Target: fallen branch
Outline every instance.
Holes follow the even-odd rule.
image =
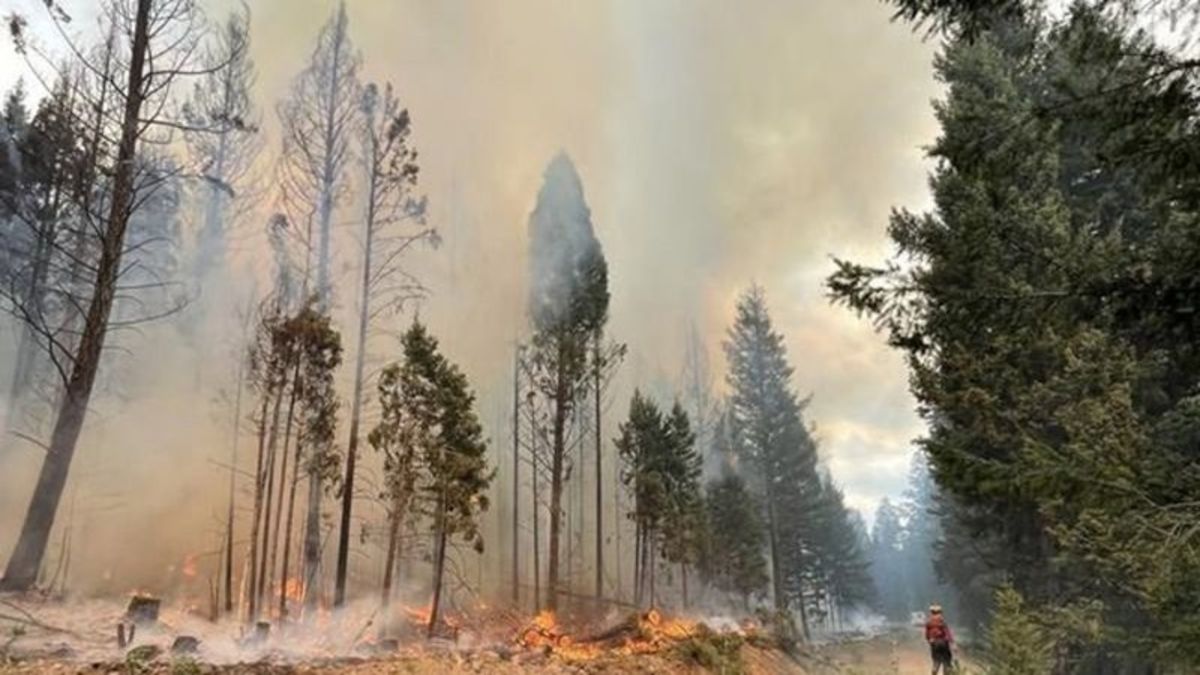
[[[22,624],[33,626],[49,632],[78,636],[74,631],[45,623],[23,608],[12,602],[5,600],[0,600],[0,605],[7,607],[17,612],[22,616],[16,616],[4,613],[0,613],[0,619]]]

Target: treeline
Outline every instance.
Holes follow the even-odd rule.
[[[914,458],[909,474],[908,485],[898,504],[885,497],[876,509],[870,534],[869,553],[871,572],[877,591],[876,601],[873,606],[888,620],[894,622],[909,622],[913,612],[926,612],[931,605],[940,603],[954,620],[959,616],[957,592],[940,579],[934,559],[943,543],[943,533],[939,516],[939,493],[923,454],[918,453]]]
[[[403,263],[421,245],[437,243],[437,233],[427,226],[409,115],[390,84],[362,82],[344,6],[339,4],[317,36],[312,53],[278,107],[279,147],[265,159],[247,7],[219,25],[209,23],[192,0],[109,0],[95,45],[67,41],[65,58],[49,52],[19,14],[9,20],[10,34],[34,81],[45,88],[32,110],[24,83],[5,96],[0,145],[0,299],[19,330],[2,447],[20,438],[47,450],[16,547],[8,560],[0,588],[19,591],[44,584],[48,545],[88,410],[120,371],[101,367],[116,330],[167,317],[194,354],[197,389],[229,388],[233,428],[220,577],[222,608],[251,620],[325,602],[326,500],[333,495],[339,503],[331,604],[345,601],[353,506],[363,498],[385,505],[387,552],[395,557],[402,524],[432,528],[434,626],[449,538],[483,546],[476,525],[490,480],[472,394],[462,374],[442,356],[422,325],[414,322],[401,341],[402,358],[376,376],[365,367],[380,321],[426,290]],[[333,273],[335,216],[356,223],[358,243],[340,254],[358,258],[350,352],[330,312],[339,281]],[[359,445],[368,434],[385,473],[384,485],[366,496],[354,486]],[[354,367],[348,430],[338,426],[344,401],[333,385],[344,359]],[[237,454],[243,435],[254,439],[249,490],[237,479],[247,458]],[[54,2],[44,9],[63,35],[71,17]],[[364,430],[364,405],[380,409],[383,421]],[[211,363],[229,359],[240,365],[230,378]],[[266,293],[244,294],[266,280]],[[251,218],[264,218],[261,229],[246,225]],[[237,356],[224,352],[232,336]],[[269,250],[246,249],[259,241]]]
[[[424,325],[402,316],[428,290],[406,265],[410,254],[439,242],[427,220],[412,118],[388,82],[363,82],[344,4],[330,15],[277,111],[280,138],[267,140],[256,100],[248,12],[210,26],[192,0],[112,0],[96,46],[69,45],[67,61],[50,60],[17,16],[9,23],[19,51],[46,90],[32,107],[20,86],[6,97],[0,147],[0,293],[20,335],[6,433],[45,445],[46,451],[15,552],[9,557],[0,589],[24,591],[45,583],[49,544],[74,454],[98,385],[107,340],[119,328],[171,316],[175,339],[193,352],[196,390],[229,389],[228,478],[215,611],[248,621],[297,619],[321,605],[342,606],[355,591],[391,603],[403,582],[416,580],[431,599],[428,630],[436,631],[445,589],[485,592],[461,578],[460,551],[483,551],[480,514],[488,508],[500,450],[488,451],[470,384]],[[637,390],[614,439],[603,421],[627,347],[606,334],[609,312],[608,268],[575,165],[561,153],[550,161],[529,222],[528,330],[514,353],[511,483],[511,590],[511,603],[553,611],[568,599],[574,607],[605,607],[607,602],[771,610],[787,624],[796,615],[802,634],[839,628],[846,613],[873,599],[865,529],[821,464],[780,334],[772,326],[762,288],[745,292],[725,341],[728,398],[719,403],[700,367],[698,337],[689,346],[691,376],[670,406]],[[336,274],[339,258],[358,259],[350,280]],[[399,341],[374,338],[397,324],[404,323]],[[351,575],[352,548],[370,560]],[[352,225],[356,241],[335,234],[338,222]],[[353,308],[350,320],[341,322],[332,309],[340,304]],[[63,9],[48,3],[51,21],[68,22]],[[227,361],[238,365],[229,376],[211,364]],[[347,368],[349,395],[335,386]]]
[[[923,444],[941,495],[940,573],[958,590],[965,618],[987,629],[998,672],[1187,673],[1199,662],[1196,580],[1200,551],[1195,535],[1200,377],[1196,299],[1200,284],[1200,137],[1197,63],[1159,45],[1135,23],[1159,10],[1196,17],[1196,3],[1075,3],[1059,19],[1047,16],[1041,3],[899,2],[903,16],[922,18],[949,37],[935,64],[948,92],[935,108],[942,132],[932,149],[934,209],[926,213],[896,212],[888,230],[900,254],[882,267],[843,262],[828,282],[833,298],[869,316],[909,358],[913,388],[931,429]]]

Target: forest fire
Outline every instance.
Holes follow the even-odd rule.
[[[516,642],[525,649],[540,650],[571,660],[589,659],[607,653],[630,655],[653,653],[667,648],[698,633],[699,624],[688,620],[668,618],[654,608],[644,612],[634,613],[616,625],[585,636],[573,637],[562,628],[553,612],[544,611],[535,616],[519,633]]]

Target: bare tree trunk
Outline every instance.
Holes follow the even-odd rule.
[[[266,481],[265,498],[263,504],[263,525],[258,578],[258,606],[264,606],[264,599],[271,584],[271,577],[274,570],[268,566],[272,527],[271,521],[275,479],[274,472],[280,419],[285,383],[281,383],[274,398],[271,426],[269,432],[266,463],[264,469],[264,477]],[[279,489],[282,491],[282,482]]]
[[[538,472],[536,447],[537,441],[537,429],[535,424],[533,436],[532,450],[532,472],[531,476],[532,488],[533,541],[534,593],[534,609],[541,609],[540,547],[538,489]]]
[[[512,603],[514,608],[520,608],[519,547],[519,504],[520,492],[519,488],[520,438],[520,386],[519,382],[520,364],[519,346],[514,351],[513,396],[513,450],[512,501],[512,531],[511,535],[512,557],[511,568],[512,588]]]
[[[4,590],[28,590],[36,581],[82,427],[99,366],[120,271],[126,228],[134,203],[134,165],[141,126],[141,110],[146,91],[144,67],[149,44],[149,23],[152,0],[138,0],[136,10],[122,124],[113,176],[109,216],[101,242],[100,258],[96,267],[96,283],[50,442],[16,547],[10,559],[0,586]]]
[[[237,385],[235,397],[234,419],[232,444],[232,455],[230,467],[228,507],[227,514],[224,565],[224,591],[225,599],[224,610],[226,614],[233,613],[233,562],[235,501],[236,485],[236,470],[238,454],[238,444],[241,409],[241,401],[243,382],[240,367],[237,376]]]
[[[391,600],[394,574],[398,555],[400,526],[403,516],[401,512],[400,500],[396,499],[393,504],[392,511],[389,517],[389,523],[388,544],[385,563],[384,575],[381,592],[381,607],[386,610]],[[388,617],[385,611],[385,622]]]
[[[595,339],[593,358],[595,365],[594,379],[595,401],[595,477],[596,486],[595,505],[596,528],[595,537],[596,559],[596,569],[595,594],[597,599],[603,598],[603,579],[604,571],[603,550],[604,546],[603,535],[603,504],[602,443],[602,377],[600,361],[600,338],[598,333]]]
[[[287,586],[289,579],[290,558],[293,529],[293,520],[297,489],[301,474],[300,467],[303,445],[297,433],[294,456],[292,480],[289,487],[289,491],[286,520],[283,532],[283,554],[280,573],[279,616],[281,620],[287,617]]]
[[[304,603],[306,609],[316,609],[319,594],[317,591],[320,562],[320,505],[322,495],[320,475],[313,469],[308,475],[309,487],[307,517],[303,550],[304,562]]]
[[[362,405],[362,394],[364,375],[365,351],[370,311],[370,284],[372,273],[372,251],[374,240],[375,199],[377,174],[372,170],[368,200],[368,210],[365,227],[364,260],[360,291],[360,307],[350,426],[345,475],[342,488],[341,516],[337,555],[334,602],[335,608],[344,605],[347,574],[354,482]]]
[[[445,498],[443,494],[439,499],[434,567],[433,592],[429,622],[427,630],[427,638],[433,638],[439,619],[445,560],[447,533],[445,523]]]
[[[651,608],[658,606],[656,594],[655,575],[657,564],[656,555],[657,553],[654,541],[654,536],[649,536],[646,548],[649,559],[647,564],[649,577],[649,600]]]
[[[266,448],[267,416],[270,399],[270,389],[268,388],[264,395],[259,415],[257,453],[254,490],[254,503],[251,526],[248,576],[248,610],[247,619],[251,622],[257,620],[259,607],[259,580],[258,573],[259,540],[264,484],[264,464]]]
[[[682,589],[682,607],[684,610],[688,609],[689,604],[688,593],[688,571],[686,562],[680,562]]]
[[[787,609],[787,603],[782,588],[782,574],[779,563],[776,516],[772,496],[769,490],[766,496],[767,508],[767,517],[769,549],[773,598],[773,604],[776,611]]]
[[[565,442],[567,395],[564,368],[564,350],[560,343],[558,351],[557,384],[554,402],[553,437],[551,469],[550,519],[546,608],[552,611],[557,610],[557,598],[559,587],[559,556],[562,513],[562,500]]]
[[[288,410],[284,424],[284,439],[280,455],[281,459],[281,467],[278,475],[279,487],[278,501],[275,510],[274,532],[271,541],[269,569],[271,578],[276,573],[277,567],[279,541],[281,536],[281,520],[283,516],[286,480],[289,466],[288,458],[291,445],[296,401],[298,394],[298,388],[299,364],[297,360],[292,373],[292,386],[289,396]],[[286,597],[286,574],[281,572],[279,579],[281,594]],[[290,536],[290,521],[287,529],[282,536]],[[296,439],[297,447],[300,439]],[[294,473],[299,469],[293,468]]]

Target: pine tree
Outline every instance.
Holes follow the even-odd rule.
[[[557,606],[560,578],[560,557],[564,482],[571,469],[567,451],[572,420],[581,400],[587,395],[589,376],[600,367],[591,362],[600,352],[591,348],[607,321],[608,303],[607,266],[599,243],[594,234],[579,175],[570,159],[561,152],[551,162],[544,173],[544,182],[529,221],[530,241],[530,281],[529,309],[533,330],[530,354],[534,389],[547,401],[550,411],[550,511],[547,609],[554,610]]]
[[[816,471],[816,448],[801,418],[803,406],[791,388],[792,368],[788,363],[782,337],[772,326],[762,289],[754,285],[738,301],[736,323],[730,328],[724,347],[728,364],[727,382],[731,390],[727,415],[732,452],[739,468],[764,506],[774,603],[777,609],[787,608],[790,599],[801,599],[811,582],[813,529],[820,483]],[[805,602],[797,604],[806,633]]]
[[[743,479],[733,472],[726,472],[722,477],[709,483],[706,489],[705,504],[708,536],[702,569],[704,575],[716,588],[739,598],[744,609],[748,610],[751,598],[764,590],[769,580],[764,552],[766,541],[760,506],[755,498],[748,490]]]
[[[433,587],[428,632],[431,638],[439,622],[447,544],[453,536],[467,540],[482,554],[483,541],[479,531],[478,515],[489,508],[486,491],[495,473],[488,470],[482,427],[474,410],[474,396],[463,373],[439,352],[437,342],[418,321],[402,337],[405,359],[403,365],[388,369],[391,374],[380,384],[384,399],[385,418],[372,434],[373,444],[397,453],[387,468],[388,493],[396,507],[419,495],[424,510],[431,517],[435,538]],[[402,511],[393,513],[393,529],[404,515]]]

